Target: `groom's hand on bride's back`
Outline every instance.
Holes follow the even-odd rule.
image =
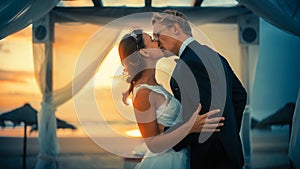
[[[189,133],[197,133],[206,132],[210,133],[215,132],[220,132],[221,130],[220,128],[225,125],[224,124],[223,121],[226,119],[223,117],[216,117],[217,114],[221,112],[220,111],[219,109],[212,110],[207,112],[207,113],[199,115],[198,112],[200,112],[202,108],[201,104],[200,103],[197,109],[194,113],[194,114],[198,114],[196,116],[196,119],[193,118],[195,118],[193,115],[190,120],[194,120],[194,123]]]

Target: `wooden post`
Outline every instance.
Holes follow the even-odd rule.
[[[53,83],[53,69],[52,71],[53,65],[53,46],[52,42],[48,42],[50,43],[45,43],[45,54],[47,61],[46,70],[46,74],[45,78],[46,84],[45,92],[47,95],[47,97],[45,101],[50,104],[52,103],[52,99]]]
[[[52,106],[52,102],[53,82],[53,75],[52,71],[53,63],[53,53],[54,31],[54,22],[53,17],[50,12],[46,15],[33,23],[33,39],[34,43],[40,43],[44,48],[43,54],[45,58],[45,67],[43,67],[45,75],[44,82],[40,82],[45,84],[43,90],[43,99],[44,105],[42,105],[42,110],[39,115],[40,117],[38,122],[39,128],[38,133],[39,131],[39,139],[40,151],[40,155],[44,156],[50,156],[50,158],[55,155],[51,149],[51,148],[55,148],[56,144],[56,133],[52,134],[52,132],[56,132],[56,125],[54,130],[53,125],[49,125],[53,121],[47,121],[54,119],[50,116],[55,116],[54,112],[45,112],[45,108],[47,111],[47,107],[43,106]],[[45,168],[47,164],[47,166],[53,168],[57,168],[55,164],[44,159],[40,158],[42,156],[39,156],[36,166],[37,169]],[[50,115],[48,113],[54,113]],[[47,142],[47,145],[44,143]]]
[[[27,124],[28,123],[24,122],[24,131],[23,146],[23,160],[22,158],[23,162],[23,169],[26,169],[26,164],[27,150]]]
[[[251,115],[250,98],[250,94],[251,94],[250,90],[250,86],[249,59],[249,46],[247,45],[241,45],[241,55],[242,77],[242,81],[246,90],[247,90],[247,101],[243,116],[243,120],[242,122],[243,126],[241,128],[241,138],[243,143],[244,157],[245,163],[244,165],[245,169],[247,169],[251,167],[251,156],[252,152],[251,139]]]
[[[241,69],[242,77],[242,81],[247,91],[247,105],[251,104],[250,103],[249,98],[250,100],[250,86],[249,81],[250,83],[249,76],[249,46],[247,45],[241,45],[241,63],[242,71]]]
[[[152,0],[145,0],[145,7],[151,7],[152,5]]]

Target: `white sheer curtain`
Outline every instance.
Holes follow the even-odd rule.
[[[34,62],[35,74],[36,80],[43,96],[43,99],[41,105],[42,108],[38,114],[39,142],[40,151],[38,160],[36,168],[49,168],[53,169],[56,168],[56,156],[58,152],[58,144],[56,136],[56,127],[55,108],[52,104],[51,99],[51,93],[46,93],[48,87],[46,83],[46,72],[48,59],[46,49],[46,44],[34,44],[33,47]]]
[[[0,4],[0,35],[0,39],[2,39],[9,35],[18,31],[21,30],[29,25],[35,20],[40,18],[50,12],[56,5],[60,0],[49,0],[45,1],[29,0],[6,0],[2,0]]]
[[[95,45],[91,46],[85,46],[85,50],[81,53],[81,57],[86,58],[82,61],[77,63],[80,67],[79,71],[75,72],[74,77],[65,85],[57,89],[51,90],[52,86],[47,86],[53,84],[47,84],[47,71],[53,71],[53,67],[47,67],[49,61],[52,62],[49,58],[53,54],[50,48],[53,46],[46,43],[33,43],[33,49],[34,61],[35,77],[43,97],[41,104],[41,110],[38,115],[39,141],[40,152],[38,156],[38,161],[36,165],[36,169],[53,169],[58,168],[56,157],[59,152],[59,145],[57,141],[56,130],[56,123],[55,112],[56,108],[70,99],[79,92],[81,88],[85,86],[90,79],[92,79],[95,74],[100,63],[114,46],[119,36],[122,29],[107,26],[99,30],[103,36],[99,39]],[[94,53],[89,52],[91,48],[97,48]],[[58,69],[63,71],[63,67]]]
[[[299,89],[298,96],[294,113],[293,118],[291,132],[291,136],[289,146],[289,150],[288,154],[294,168],[298,169],[299,167],[300,169],[300,151],[299,153],[300,145],[300,87]]]

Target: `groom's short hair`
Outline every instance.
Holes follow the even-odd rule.
[[[192,33],[190,25],[187,18],[183,13],[176,10],[166,10],[162,12],[164,13],[154,13],[153,17],[152,18],[152,25],[154,25],[156,23],[160,23],[167,26],[174,24],[175,22],[179,24],[182,29],[184,33],[192,37]]]

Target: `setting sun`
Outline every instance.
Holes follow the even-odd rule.
[[[142,136],[139,130],[137,129],[132,129],[134,130],[130,130],[125,132],[126,134],[127,135],[133,137],[142,137]]]

